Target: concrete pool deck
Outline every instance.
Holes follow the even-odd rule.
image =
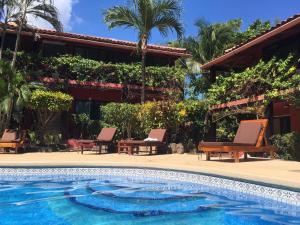
[[[0,167],[13,166],[71,166],[120,166],[143,167],[182,170],[207,173],[224,176],[261,182],[295,188],[300,188],[300,162],[291,161],[256,159],[252,158],[245,162],[235,163],[231,160],[212,158],[212,161],[205,161],[205,155],[200,156],[189,154],[175,154],[147,156],[134,156],[114,154],[103,154],[99,155],[91,152],[86,152],[82,155],[75,152],[55,152],[51,153],[36,153],[14,154],[0,154]]]

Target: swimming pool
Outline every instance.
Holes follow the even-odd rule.
[[[0,225],[33,225],[38,224],[65,225],[114,224],[118,225],[145,224],[201,224],[210,225],[229,224],[262,225],[281,224],[300,224],[300,196],[298,192],[285,190],[200,174],[177,171],[131,168],[34,168],[28,169],[6,168],[0,168]]]

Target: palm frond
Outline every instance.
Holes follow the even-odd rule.
[[[138,17],[135,12],[131,9],[126,7],[118,6],[116,6],[104,12],[104,20],[106,24],[107,24],[109,28],[113,28],[119,26],[127,27],[131,27],[137,29],[139,29],[141,25]]]
[[[51,4],[39,4],[28,8],[27,13],[42,19],[50,23],[56,30],[61,32],[63,29],[63,27],[61,23],[58,18],[58,12],[55,6]]]
[[[161,17],[160,17],[154,22],[153,26],[157,28],[163,36],[167,36],[168,30],[175,31],[177,34],[178,38],[181,38],[184,32],[184,29],[180,21],[174,17],[169,15],[165,15]]]

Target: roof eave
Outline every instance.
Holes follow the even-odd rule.
[[[101,38],[78,34],[66,33],[43,29],[36,28],[30,28],[30,31],[22,31],[22,35],[33,35],[33,33],[36,33],[43,37],[50,39],[65,41],[80,43],[85,44],[89,44],[95,46],[101,46],[114,48],[119,49],[132,50],[136,50],[136,43],[128,41],[117,40],[113,39],[105,38]],[[149,45],[148,52],[156,54],[161,54],[176,57],[190,57],[191,55],[187,53],[186,49],[180,48],[173,48],[165,46],[155,45]],[[6,32],[11,33],[16,33],[16,27],[9,24]],[[0,26],[4,24],[0,23]],[[69,37],[73,35],[75,37]],[[2,31],[0,29],[0,34]],[[104,41],[107,39],[109,41]]]

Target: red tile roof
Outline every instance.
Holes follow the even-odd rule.
[[[96,42],[99,44],[103,43],[106,47],[108,43],[109,47],[115,47],[117,48],[121,46],[122,46],[135,50],[137,45],[137,43],[135,42],[120,40],[109,38],[99,37],[87,35],[71,33],[67,32],[59,32],[54,30],[37,28],[33,27],[28,27],[23,30],[23,33],[29,32],[33,32],[38,34],[41,35],[47,35],[47,37],[53,36],[51,37],[55,38],[57,38],[61,37],[73,39],[77,39],[83,41],[91,41]],[[148,46],[148,50],[149,52],[158,53],[162,53],[164,54],[178,56],[178,57],[185,56],[185,57],[190,56],[185,48],[178,48],[166,46],[149,44]],[[10,24],[8,29],[10,29],[14,31],[16,30],[16,26],[11,24]],[[0,26],[3,26],[3,23],[0,23]]]
[[[267,40],[271,37],[272,37],[293,27],[296,26],[300,25],[300,14],[295,14],[297,15],[292,16],[272,27],[268,30],[258,35],[251,38],[245,42],[239,44],[231,48],[226,50],[225,54],[214,59],[209,62],[208,62],[201,66],[202,69],[208,69],[211,67],[220,63],[224,60],[229,58],[234,55],[243,51],[244,50],[249,48],[262,42]]]

